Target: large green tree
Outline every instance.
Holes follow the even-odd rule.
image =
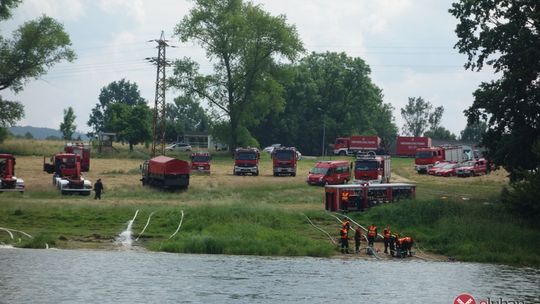
[[[304,153],[313,154],[320,154],[323,145],[328,150],[328,144],[332,143],[337,136],[344,136],[366,134],[378,134],[387,141],[396,136],[397,129],[393,121],[392,108],[389,104],[383,103],[382,91],[371,81],[369,66],[360,58],[350,57],[343,53],[337,53],[327,52],[310,54],[297,63],[285,67],[280,79],[286,90],[286,106],[283,112],[269,114],[254,131],[254,134],[262,144],[280,143],[286,145],[294,145]],[[324,132],[324,144],[322,141]]]
[[[468,142],[480,143],[487,129],[487,124],[483,121],[479,121],[471,124],[467,124],[467,125],[463,131],[461,131],[460,136],[460,140]]]
[[[432,128],[424,133],[424,137],[429,137],[433,139],[446,140],[456,140],[456,135],[452,133],[447,129],[441,126],[437,126],[439,127]]]
[[[119,81],[115,81],[102,88],[98,97],[99,101],[91,111],[90,117],[87,123],[94,131],[88,133],[90,137],[104,131],[115,132],[114,130],[108,130],[106,126],[111,118],[108,114],[112,113],[108,111],[109,107],[115,104],[124,104],[128,106],[133,106],[142,104],[146,104],[146,101],[142,98],[137,84],[126,80],[127,79],[122,79]]]
[[[540,158],[533,150],[533,144],[540,140],[540,5],[537,0],[478,0],[474,1],[462,0],[453,4],[449,12],[459,20],[455,31],[458,37],[458,41],[455,46],[460,52],[469,56],[465,68],[477,71],[483,69],[485,65],[492,67],[501,77],[497,80],[482,83],[474,93],[474,103],[465,112],[470,124],[482,121],[487,122],[488,128],[481,143],[486,147],[488,157],[497,165],[502,165],[510,174],[511,181],[518,181],[528,176],[527,172],[539,170]]]
[[[71,140],[74,133],[76,129],[76,126],[74,122],[76,118],[76,116],[72,107],[67,107],[69,108],[65,109],[64,110],[63,122],[60,125],[60,131],[62,132],[64,141],[65,140]]]
[[[118,141],[128,142],[130,151],[133,151],[133,146],[137,144],[149,141],[152,137],[151,126],[152,116],[152,112],[146,104],[140,104],[130,105],[123,103],[113,103],[108,106],[105,115],[107,119],[104,126],[105,129],[116,133]]]
[[[189,59],[177,60],[174,66],[174,77],[171,81],[172,85],[180,90],[187,96],[194,95],[207,101],[212,106],[217,108],[227,117],[230,130],[230,143],[232,148],[244,143],[238,141],[241,132],[247,131],[249,127],[257,124],[260,118],[273,111],[283,110],[283,88],[276,79],[275,73],[278,60],[293,60],[303,48],[295,27],[287,24],[284,15],[272,16],[258,5],[240,0],[194,0],[195,4],[189,13],[176,27],[175,34],[183,41],[194,41],[203,47],[209,60],[213,63],[214,73],[210,75],[201,75],[198,71],[198,65]]]
[[[418,137],[423,135],[428,130],[436,131],[440,124],[444,110],[445,109],[441,106],[433,108],[433,106],[430,101],[425,100],[421,97],[408,97],[408,103],[401,110],[401,114],[405,122],[403,128],[403,132],[408,135]]]
[[[170,104],[167,104],[166,115],[166,141],[175,141],[186,132],[208,132],[210,128],[210,119],[206,111],[202,108],[197,100],[184,96],[180,96],[174,99],[174,103]]]
[[[73,50],[69,48],[71,44],[69,36],[64,30],[62,25],[50,17],[43,16],[35,20],[26,22],[13,32],[11,39],[0,36],[0,90],[9,89],[15,92],[21,91],[25,83],[33,78],[37,78],[46,73],[47,69],[59,62],[65,60],[72,61],[75,57]],[[3,100],[0,95],[0,128],[6,128],[13,124],[24,116],[24,108],[19,102]],[[22,2],[18,0],[1,0],[0,5],[0,22],[10,18],[12,9]],[[5,136],[0,135],[0,142]],[[7,132],[0,132],[0,134],[7,134]]]

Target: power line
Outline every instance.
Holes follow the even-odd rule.
[[[157,137],[159,136],[161,145],[159,151],[162,156],[164,153],[165,148],[166,104],[165,98],[166,92],[166,80],[165,67],[171,64],[166,59],[166,49],[169,45],[167,40],[164,39],[164,32],[162,31],[159,39],[151,40],[157,42],[158,56],[150,58],[144,58],[157,66],[155,102],[154,108],[153,131],[152,156],[156,156],[156,147]]]

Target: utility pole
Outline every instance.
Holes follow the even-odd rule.
[[[156,83],[155,100],[153,120],[152,151],[152,156],[160,155],[164,155],[165,145],[166,105],[165,97],[166,89],[166,84],[165,67],[171,64],[166,59],[166,47],[168,47],[168,40],[164,40],[164,33],[162,30],[160,39],[150,40],[151,41],[157,42],[158,55],[159,56],[145,59],[157,66]],[[157,147],[159,141],[159,148]]]

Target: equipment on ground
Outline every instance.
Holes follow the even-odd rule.
[[[358,154],[354,162],[354,178],[353,182],[358,184],[367,183],[389,183],[391,175],[391,157],[387,155],[376,155],[373,151],[371,152]]]
[[[83,178],[81,174],[81,159],[79,155],[71,153],[57,153],[50,159],[51,163],[47,163],[44,156],[43,169],[46,173],[53,174],[53,183],[62,194],[69,194],[90,195],[92,189],[92,185],[90,181]]]
[[[0,192],[18,192],[23,193],[25,189],[24,181],[22,179],[15,177],[15,166],[16,162],[14,156],[10,154],[0,154]]]
[[[325,186],[325,209],[333,212],[338,211],[346,212],[349,211],[363,211],[379,204],[394,202],[403,199],[415,198],[416,185],[403,183],[389,183],[387,184],[358,184],[336,185],[329,185]]]
[[[276,176],[281,175],[285,175],[296,176],[297,166],[297,158],[298,158],[296,149],[293,147],[277,147],[273,149],[271,154],[273,166],[273,175]]]
[[[250,174],[255,176],[259,176],[259,170],[258,165],[260,157],[260,154],[257,148],[236,148],[234,155],[234,161],[235,159],[234,166],[233,175],[243,175]]]
[[[185,189],[189,187],[190,167],[189,162],[165,156],[158,156],[144,162],[141,166],[142,176],[141,181],[143,186],[148,185],[164,189]]]

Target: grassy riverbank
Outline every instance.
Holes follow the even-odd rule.
[[[137,244],[149,249],[173,252],[304,256],[330,256],[339,253],[327,236],[309,224],[306,215],[318,226],[337,238],[338,226],[337,220],[324,211],[322,188],[306,186],[304,179],[316,160],[307,158],[300,160],[297,177],[272,177],[269,155],[263,154],[260,176],[233,176],[231,155],[224,154],[214,157],[212,175],[192,175],[189,190],[182,192],[166,192],[145,188],[140,185],[138,169],[142,159],[135,157],[96,157],[92,159],[91,170],[87,175],[90,180],[103,179],[106,189],[103,200],[95,202],[91,197],[61,196],[51,185],[50,176],[41,171],[42,156],[17,156],[17,175],[25,179],[27,186],[26,194],[6,193],[0,195],[0,227],[22,230],[33,235],[33,240],[16,233],[12,240],[7,232],[0,231],[0,242],[25,247],[43,247],[47,244],[58,248],[115,248],[114,240],[125,228],[138,209],[139,213],[132,227],[134,238],[143,230],[149,216],[153,212],[150,223]],[[504,172],[473,178],[439,178],[417,175],[412,168],[413,160],[394,158],[392,163],[394,180],[417,183],[417,200],[379,206],[364,213],[349,214],[353,219],[365,225],[375,222],[381,229],[386,224],[399,231],[413,236],[423,250],[453,257],[457,260],[540,266],[539,231],[530,227],[505,211],[497,201],[497,196],[507,182]],[[169,239],[178,226],[182,209],[185,215],[179,233]],[[187,159],[187,154],[179,154],[180,158]],[[27,155],[40,155],[30,151]]]

